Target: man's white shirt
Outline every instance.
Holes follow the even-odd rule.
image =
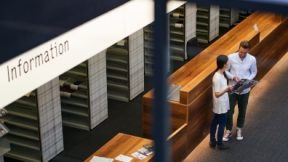
[[[257,73],[257,69],[256,58],[250,54],[248,52],[247,54],[243,60],[240,58],[238,52],[231,54],[227,57],[229,58],[228,65],[226,72],[227,76],[229,79],[229,85],[234,85],[237,83],[233,80],[231,79],[236,76],[240,78],[238,79],[246,79],[253,80]],[[247,88],[241,92],[241,94],[245,94],[249,92],[251,88]]]

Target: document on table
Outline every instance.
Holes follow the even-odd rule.
[[[133,159],[131,157],[124,155],[121,154],[119,155],[114,159],[122,162],[129,162]]]
[[[93,156],[93,158],[89,161],[92,162],[111,162],[114,160],[111,158],[101,157],[97,156]]]
[[[131,154],[132,156],[140,160],[142,160],[146,158],[147,156],[142,154],[138,152],[135,152]]]

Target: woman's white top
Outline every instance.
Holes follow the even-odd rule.
[[[225,113],[230,109],[229,104],[229,100],[228,93],[226,92],[221,96],[217,98],[215,95],[215,92],[222,92],[227,86],[227,81],[223,74],[222,74],[217,71],[214,75],[213,78],[212,82],[213,82],[212,88],[213,90],[213,112],[217,114],[221,114]]]

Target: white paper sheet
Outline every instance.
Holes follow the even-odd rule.
[[[121,155],[119,155],[114,159],[116,160],[124,162],[130,162],[133,158],[130,157],[125,155],[119,154]]]
[[[89,161],[92,162],[112,162],[113,160],[114,159],[102,157],[97,156],[93,156],[93,158]]]

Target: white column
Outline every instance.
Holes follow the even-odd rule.
[[[144,36],[143,29],[141,29],[129,36],[129,82],[130,100],[131,100],[144,91]]]
[[[89,85],[90,105],[90,126],[92,130],[96,126],[103,121],[108,118],[108,109],[107,90],[107,86],[106,65],[106,50],[105,50],[89,59],[88,62],[88,67]]]
[[[197,8],[196,4],[188,3],[186,3],[185,6],[185,59],[187,59],[187,42],[191,39],[195,37],[196,37],[196,24],[197,12]]]
[[[210,12],[209,33],[209,42],[216,38],[219,34],[219,24],[220,10],[219,6],[212,6],[211,4],[210,8]]]
[[[231,17],[230,21],[231,19],[230,25],[232,25],[236,23],[239,19],[239,9],[237,9],[231,8]]]
[[[58,77],[39,87],[37,90],[38,107],[39,119],[40,136],[41,140],[42,160],[45,162],[49,161],[64,149],[63,144],[63,139],[62,122],[61,111],[60,96],[59,81]]]

